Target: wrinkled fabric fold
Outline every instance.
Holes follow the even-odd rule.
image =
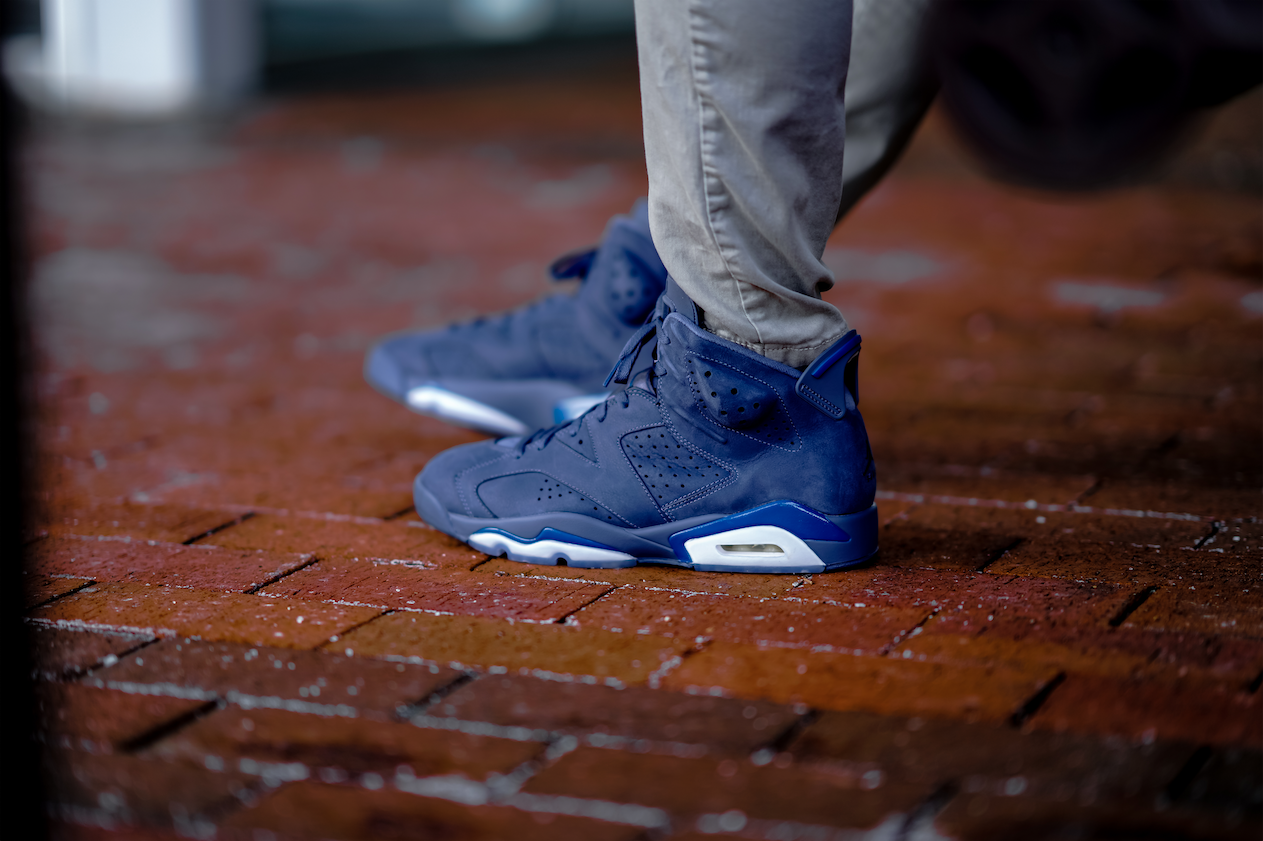
[[[928,0],[858,0],[853,13],[857,45],[852,49],[852,6],[845,0],[810,0],[781,4],[741,0],[636,0],[651,232],[667,270],[702,310],[707,330],[790,366],[802,367],[850,328],[838,309],[820,298],[834,281],[821,256],[840,213],[854,204],[898,156],[935,93],[917,44]],[[851,118],[857,123],[853,162],[847,160]]]

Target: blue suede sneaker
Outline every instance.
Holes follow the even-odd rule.
[[[642,199],[627,216],[613,217],[598,248],[563,256],[550,267],[554,279],[580,278],[582,283],[576,295],[558,294],[500,316],[481,319],[440,330],[402,333],[387,337],[368,352],[363,373],[375,389],[419,412],[496,435],[525,434],[576,416],[605,399],[604,378],[630,336],[644,323],[664,288],[666,273],[649,233],[647,207]]]
[[[874,463],[858,404],[857,372],[860,337],[852,330],[800,372],[702,330],[695,306],[670,278],[653,318],[629,341],[610,379],[630,384],[578,418],[535,433],[456,447],[435,456],[413,483],[418,514],[432,526],[487,553],[525,562],[590,567],[624,567],[644,563],[670,564],[710,571],[809,573],[855,566],[877,552]],[[638,359],[654,344],[652,367],[637,372]]]

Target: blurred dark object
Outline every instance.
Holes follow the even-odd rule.
[[[4,688],[4,735],[0,743],[0,754],[17,773],[5,786],[0,808],[4,817],[0,837],[37,840],[49,837],[36,724],[30,627],[25,620],[28,586],[24,566],[29,463],[26,430],[28,415],[25,372],[27,316],[24,292],[27,267],[24,250],[17,156],[21,119],[8,83],[0,79],[0,279],[0,476],[5,502],[0,509],[0,546],[5,546],[0,585],[0,613],[4,643],[0,666]],[[0,8],[0,31],[8,35],[16,24],[28,24],[7,4]]]
[[[400,88],[527,76],[570,76],[613,56],[628,57],[635,68],[633,0],[337,0],[261,0],[264,63],[261,81],[263,89],[272,94]]]
[[[1058,189],[1087,189],[1125,181],[1169,151],[1197,110],[1223,103],[1263,82],[1263,0],[940,0],[930,19],[928,45],[940,79],[944,105],[962,134],[1000,176],[1034,186]]]
[[[262,0],[266,58],[271,65],[440,46],[521,43],[547,38],[586,38],[630,33],[634,26],[632,0],[407,0]]]

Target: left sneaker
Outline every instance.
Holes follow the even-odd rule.
[[[631,339],[610,378],[630,385],[576,419],[532,434],[460,446],[436,456],[414,481],[414,497],[419,515],[434,527],[489,554],[532,563],[593,567],[622,567],[661,562],[708,571],[810,573],[861,565],[878,551],[874,463],[858,405],[857,373],[860,337],[852,330],[800,373],[699,328],[696,307],[670,279],[654,318]],[[634,375],[640,355],[656,339],[653,367]]]

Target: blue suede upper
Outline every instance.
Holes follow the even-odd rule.
[[[638,528],[699,516],[733,514],[773,500],[792,500],[826,514],[846,514],[867,509],[875,498],[875,473],[863,421],[855,408],[836,420],[794,392],[801,373],[716,336],[697,326],[697,311],[674,283],[669,280],[646,346],[637,336],[625,351],[620,370],[635,370],[637,353],[646,357],[655,346],[653,366],[635,375],[626,389],[574,421],[526,437],[464,445],[438,455],[427,466],[418,480],[450,513],[480,518],[517,517],[550,512],[583,514],[625,527]]]
[[[558,380],[585,392],[600,391],[604,377],[631,334],[643,323],[664,288],[666,273],[654,247],[648,227],[647,206],[641,200],[629,215],[612,218],[597,249],[565,256],[552,266],[555,279],[582,278],[582,285],[575,295],[558,294],[512,312],[438,330],[402,333],[387,337],[369,352],[364,374],[376,388],[400,400],[415,386],[448,380],[504,382]]]

